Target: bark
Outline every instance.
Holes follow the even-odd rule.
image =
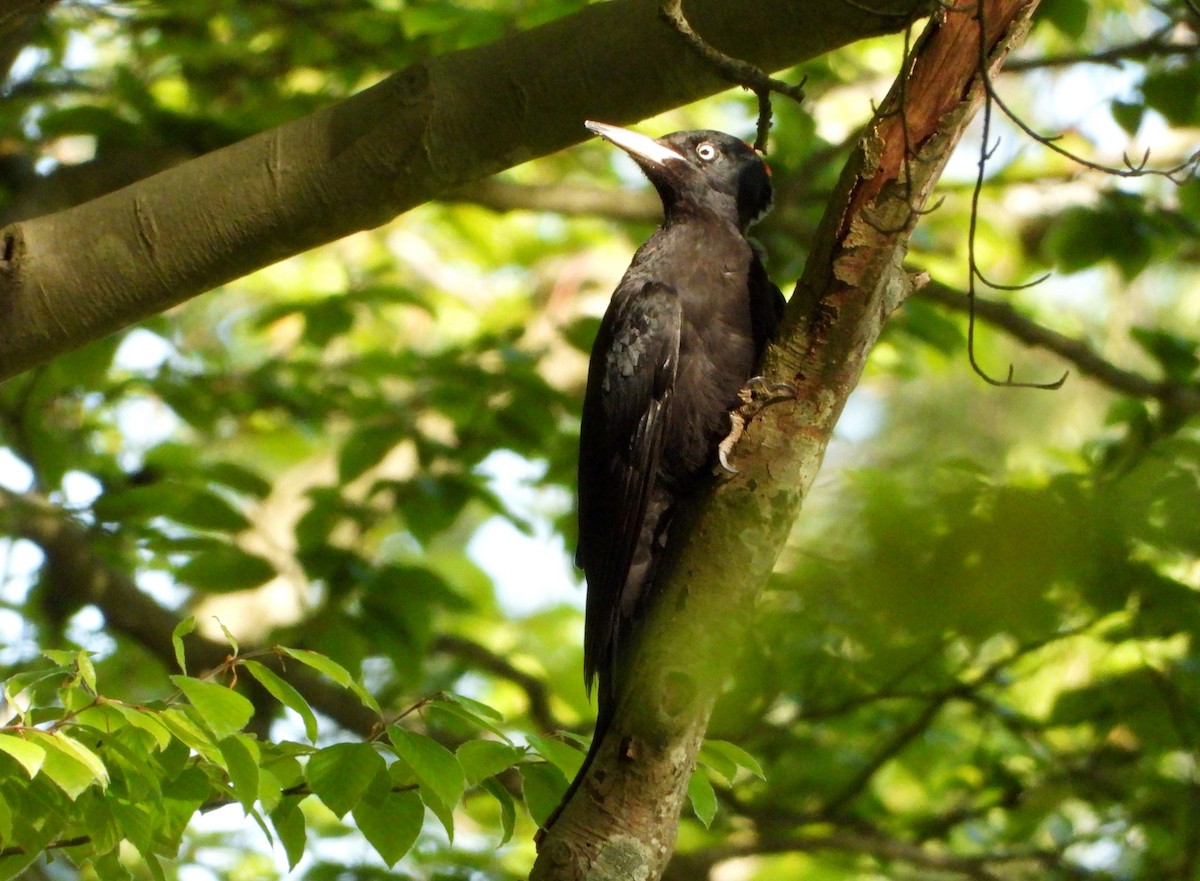
[[[674,107],[727,87],[658,16],[654,0],[614,0],[497,42],[418,63],[343,102],[193,160],[73,208],[0,228],[0,380],[270,263],[356,231],[375,226],[453,188],[582,140],[584,117],[623,123]],[[899,27],[903,21],[841,0],[693,0],[686,11],[698,31],[721,49],[771,70],[801,61],[863,37]],[[914,0],[876,0],[882,11],[907,10]]]
[[[981,52],[975,3],[944,9],[929,24],[902,76],[855,148],[825,214],[805,272],[790,300],[783,330],[766,354],[763,372],[771,379],[792,382],[798,390],[797,401],[767,408],[749,427],[734,456],[741,473],[717,487],[672,539],[677,549],[635,661],[639,673],[623,695],[612,727],[584,781],[542,841],[530,881],[653,881],[661,876],[672,853],[679,814],[712,707],[734,659],[737,642],[752,632],[755,604],[817,472],[836,421],[887,318],[914,289],[902,265],[912,227],[950,153],[982,101]],[[1037,0],[984,0],[986,64],[993,70],[1022,38]]]

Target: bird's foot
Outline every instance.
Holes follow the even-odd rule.
[[[758,375],[750,378],[738,393],[739,398],[743,403],[742,411],[750,408],[749,414],[751,418],[768,405],[787,400],[794,400],[798,394],[797,388],[790,383],[779,381],[770,381],[764,376]]]
[[[728,456],[744,432],[747,421],[741,414],[740,409],[730,412],[731,431],[718,445],[717,454],[719,465],[726,473],[735,474],[739,473],[738,469],[731,465],[728,460]]]
[[[739,470],[730,464],[729,456],[744,432],[747,424],[766,406],[788,400],[794,400],[798,394],[797,388],[790,383],[769,381],[766,377],[759,375],[749,379],[737,394],[742,405],[730,412],[731,431],[718,445],[717,456],[720,467],[729,474],[737,474]]]

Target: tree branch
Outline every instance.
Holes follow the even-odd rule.
[[[1019,58],[1010,60],[1004,67],[1004,73],[1071,66],[1079,64],[1098,64],[1119,67],[1123,61],[1169,57],[1177,55],[1194,56],[1200,49],[1200,45],[1173,41],[1170,36],[1176,31],[1175,22],[1145,38],[1099,51],[1074,53],[1045,57]]]
[[[1075,366],[1079,371],[1117,392],[1135,397],[1155,399],[1183,413],[1200,413],[1200,389],[1193,385],[1153,379],[1120,367],[1105,359],[1085,342],[1062,334],[1041,325],[1022,314],[1009,304],[975,298],[975,315],[1003,330],[1027,345],[1052,352]],[[938,282],[931,282],[920,290],[919,296],[951,309],[966,313],[969,308],[967,297],[961,292]]]
[[[25,538],[40,547],[54,571],[54,589],[75,591],[71,605],[95,604],[112,629],[139,642],[168,669],[176,665],[172,636],[182,617],[166,609],[142,592],[127,574],[110,565],[95,552],[88,532],[54,505],[37,496],[22,495],[0,488],[0,514],[8,534]],[[281,658],[273,653],[257,659],[295,686],[308,703],[344,727],[366,738],[371,735],[381,720],[355,696],[299,663],[285,667]],[[194,631],[182,638],[190,667],[210,669],[224,663],[231,651],[228,645],[216,642]]]
[[[525,692],[530,717],[541,732],[555,731],[561,727],[550,708],[548,687],[543,680],[516,667],[505,658],[493,652],[480,644],[459,636],[444,634],[434,638],[431,648],[435,651],[459,658],[471,666],[511,682]]]
[[[855,148],[824,217],[802,279],[790,301],[778,340],[769,347],[762,371],[769,381],[788,381],[797,388],[797,401],[768,408],[750,425],[737,450],[739,471],[672,528],[671,552],[633,663],[638,672],[621,698],[611,727],[584,779],[543,840],[530,881],[659,879],[670,855],[687,784],[715,700],[731,665],[735,640],[750,633],[757,599],[818,469],[836,421],[888,316],[912,291],[902,265],[910,230],[951,152],[983,99],[983,72],[979,70],[978,25],[972,4],[966,12],[943,7],[930,23],[901,76]],[[983,0],[987,8],[986,65],[993,71],[1023,35],[1037,0]]]
[[[469,182],[582,140],[587,116],[625,123],[721,90],[726,83],[657,16],[657,5],[647,0],[613,0],[488,45],[443,55],[414,65],[340,103],[167,170],[69,210],[0,228],[0,298],[7,318],[0,326],[0,379],[12,375],[263,266],[356,231],[380,225],[397,214]],[[841,0],[757,0],[692,0],[688,16],[700,32],[721,35],[720,50],[772,70],[897,27],[887,10],[912,7],[912,0],[878,0],[883,13],[864,11]]]
[[[451,191],[439,198],[446,202],[466,202],[503,212],[515,210],[543,211],[569,215],[597,215],[614,220],[643,223],[657,223],[662,213],[660,198],[648,187],[633,189],[619,189],[564,185],[525,185],[493,178],[485,179]]]

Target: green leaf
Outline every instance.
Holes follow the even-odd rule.
[[[454,703],[473,715],[485,720],[495,723],[504,723],[504,716],[500,712],[486,704],[453,692],[443,692],[440,697]]]
[[[1168,378],[1176,382],[1187,382],[1194,376],[1200,364],[1195,340],[1169,332],[1163,329],[1136,327],[1130,330],[1130,336],[1143,350],[1157,361]]]
[[[385,422],[369,423],[358,427],[343,443],[339,456],[339,483],[346,484],[381,462],[386,455],[403,439],[410,433],[410,426],[396,420],[390,420]]]
[[[90,840],[84,847],[93,854],[103,854],[114,850],[120,842],[122,837],[121,830],[111,809],[111,802],[115,800],[97,796],[96,790],[87,790],[77,800],[73,811],[81,827],[86,829]]]
[[[38,731],[28,732],[45,750],[45,757],[40,771],[53,781],[73,802],[91,785],[108,786],[108,773],[103,764],[94,754],[65,735]]]
[[[524,757],[524,752],[507,744],[488,740],[474,740],[463,743],[455,753],[469,785],[477,785],[487,778],[506,770]]]
[[[543,826],[559,803],[566,791],[568,782],[560,770],[549,763],[525,763],[519,767],[523,783],[523,796],[530,815],[539,826]]]
[[[250,524],[244,515],[218,494],[205,487],[169,480],[146,485],[119,488],[105,493],[92,506],[97,518],[105,521],[122,523],[151,520],[156,517],[165,517],[182,525],[204,530],[235,533],[247,528]]]
[[[318,725],[315,715],[304,698],[292,685],[259,662],[252,660],[246,660],[241,663],[253,677],[274,697],[282,704],[297,713],[302,719],[309,742],[315,743],[318,735]]]
[[[515,804],[512,797],[500,782],[494,778],[487,778],[480,785],[497,800],[500,806],[501,816],[502,838],[497,846],[501,847],[511,839],[515,828],[516,816]]]
[[[220,741],[242,729],[252,718],[254,711],[253,704],[233,689],[181,675],[173,675],[169,678],[184,694],[199,713],[204,723]]]
[[[560,332],[566,341],[573,347],[586,354],[591,352],[601,323],[599,318],[587,316],[575,320],[561,327]]]
[[[484,729],[496,735],[506,742],[512,743],[508,735],[488,718],[459,702],[441,698],[435,698],[429,702],[430,709],[447,714],[475,729]]]
[[[303,310],[305,321],[304,340],[314,346],[323,349],[335,337],[349,331],[353,327],[354,315],[348,298],[342,295],[332,296],[306,306]]]
[[[152,877],[152,881],[167,881],[166,875],[156,854],[147,849],[140,851],[141,856],[144,861],[146,866]]]
[[[114,848],[108,852],[92,858],[91,863],[96,877],[102,878],[106,881],[131,881],[132,877],[126,867],[120,861],[118,851]]]
[[[253,738],[241,733],[236,733],[219,741],[218,747],[225,759],[225,767],[231,782],[235,796],[243,807],[250,810],[258,797],[259,783],[259,763],[261,755],[258,743]]]
[[[324,748],[313,754],[309,759],[305,769],[305,777],[313,791],[337,817],[341,818],[357,804],[377,774],[385,770],[386,764],[374,747],[366,743],[343,743]]]
[[[1114,119],[1123,130],[1130,135],[1136,135],[1144,118],[1146,109],[1142,103],[1131,103],[1114,99],[1111,103],[1110,111]]]
[[[90,656],[90,653],[85,650],[80,650],[77,654],[76,661],[75,661],[81,681],[91,694],[95,695],[97,692],[96,673],[95,668]]]
[[[151,803],[141,804],[132,804],[120,798],[109,799],[109,807],[118,826],[122,837],[126,839],[144,856],[150,851],[161,815],[157,806]]]
[[[199,529],[231,533],[239,532],[251,526],[247,518],[223,497],[205,488],[183,486],[173,488],[171,504],[161,513],[181,524]]]
[[[186,675],[185,652],[183,638],[194,631],[196,624],[194,616],[189,616],[178,623],[174,629],[171,637],[174,648],[176,660],[182,672]]]
[[[226,461],[212,464],[204,467],[202,473],[207,477],[215,482],[247,495],[262,499],[271,493],[272,484],[255,471],[235,463]]]
[[[220,764],[220,754],[211,732],[203,729],[191,716],[199,714],[192,708],[187,712],[180,708],[170,708],[158,713],[158,719],[171,733],[177,740],[210,761]]]
[[[382,715],[382,711],[376,699],[358,682],[351,675],[342,665],[324,655],[309,650],[280,647],[283,652],[330,677],[336,682],[354,693],[362,702],[365,706],[377,714]]]
[[[437,742],[424,735],[405,730],[393,724],[388,729],[389,738],[397,756],[407,764],[420,784],[423,799],[428,803],[432,798],[448,809],[453,808],[461,798],[465,785],[463,770],[454,754]]]
[[[1142,91],[1148,105],[1159,111],[1174,126],[1188,126],[1200,122],[1200,66],[1195,63],[1157,70],[1146,77],[1142,84]]]
[[[0,751],[12,756],[25,770],[31,779],[37,775],[45,759],[46,753],[44,748],[21,737],[0,731]]]
[[[97,784],[103,789],[109,785],[109,772],[102,760],[93,752],[76,739],[58,730],[52,734],[59,748],[88,768]]]
[[[224,544],[195,554],[185,563],[176,569],[175,575],[180,582],[199,590],[212,593],[231,592],[256,587],[275,577],[276,571],[273,565],[263,558],[245,551],[233,544]]]
[[[410,850],[421,830],[424,818],[424,805],[416,791],[387,791],[382,799],[363,798],[353,807],[352,814],[356,824],[366,839],[390,868]]]
[[[4,697],[10,708],[22,708],[27,702],[19,699],[22,693],[32,689],[35,685],[48,680],[60,680],[64,677],[70,677],[74,674],[70,667],[63,665],[57,665],[47,669],[36,669],[10,676],[4,684]],[[21,718],[25,720],[25,714],[23,710]]]
[[[735,744],[724,740],[706,739],[703,745],[701,753],[702,757],[715,754],[729,760],[738,767],[745,769],[758,778],[765,781],[766,777],[760,764],[751,754]]]
[[[235,657],[239,654],[239,644],[236,638],[233,634],[220,619],[214,616],[213,620],[215,620],[229,644]]]
[[[530,735],[527,739],[537,752],[549,761],[562,772],[566,779],[572,779],[580,768],[585,757],[585,753],[568,744],[558,740]]]
[[[1065,36],[1074,41],[1080,40],[1086,31],[1090,10],[1088,0],[1047,0],[1040,5],[1037,14],[1039,20],[1047,20]]]
[[[0,841],[11,841],[13,837],[13,813],[8,801],[4,798],[0,798]]]
[[[269,815],[278,837],[284,848],[290,870],[294,869],[304,854],[306,846],[306,830],[304,817],[297,805],[299,800],[289,799]]]
[[[343,687],[348,688],[354,685],[354,680],[350,673],[342,666],[326,656],[309,650],[283,647],[280,649],[287,655],[324,674]]]
[[[689,780],[687,793],[695,814],[704,826],[708,828],[716,813],[717,803],[715,792],[705,772],[698,767],[693,772]]]
[[[1144,269],[1153,255],[1150,230],[1146,222],[1145,210],[1140,200],[1127,194],[1108,193],[1097,208],[1072,207],[1063,212],[1051,225],[1043,242],[1047,255],[1063,272],[1074,273],[1105,260],[1112,260],[1126,279],[1132,279]]]

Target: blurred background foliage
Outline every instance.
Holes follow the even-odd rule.
[[[101,694],[124,707],[163,713],[182,693],[201,711],[207,694],[177,673],[170,636],[229,655],[280,644],[313,651],[366,687],[399,728],[382,739],[353,707],[272,691],[264,673],[239,677],[254,719],[219,701],[206,733],[172,728],[141,784],[193,793],[153,842],[139,833],[134,757],[101,798],[101,777],[31,777],[10,739],[0,758],[0,866],[29,878],[330,879],[501,879],[522,877],[532,860],[532,832],[571,773],[573,734],[590,731],[581,673],[582,588],[572,567],[574,458],[587,351],[611,289],[657,217],[657,202],[626,159],[591,141],[412,211],[385,226],[277,264],[0,386],[0,669],[10,686],[0,707],[9,732],[49,721],[77,735],[86,723],[63,721]],[[940,283],[897,313],[870,362],[764,601],[760,626],[709,734],[738,745],[708,748],[668,878],[722,881],[939,878],[1200,879],[1200,573],[1199,180],[1112,176],[1074,164],[998,117],[977,210],[976,261],[991,281],[1037,286],[980,295],[1013,308],[980,314],[975,354],[991,374],[1068,382],[1056,392],[991,388],[970,371],[962,302],[979,131],[965,140],[942,180],[943,202],[914,233],[908,261]],[[6,221],[64,207],[340,99],[408,63],[570,14],[580,0],[202,0],[116,4],[57,2],[2,46],[8,67],[0,113],[0,218]],[[1047,0],[1027,43],[996,87],[1021,118],[1068,149],[1120,168],[1123,154],[1161,168],[1184,162],[1200,141],[1200,12],[1191,0]],[[777,210],[758,228],[775,282],[790,291],[850,144],[901,65],[902,38],[865,40],[785,74],[808,79],[805,107],[778,101],[770,151]],[[647,133],[708,126],[750,136],[755,102],[736,90],[641,123]],[[369,792],[374,758],[346,747],[385,741],[394,792]],[[366,781],[352,815],[324,781],[359,779]],[[82,835],[91,842],[22,860],[19,853]],[[152,614],[129,615],[129,597],[100,576],[151,601]],[[317,746],[303,746],[308,706],[317,712]],[[379,833],[379,823],[416,839],[411,851]],[[272,819],[260,829],[244,813],[255,805]],[[186,777],[188,760],[206,767],[207,782]],[[45,673],[50,692],[21,689]]]

